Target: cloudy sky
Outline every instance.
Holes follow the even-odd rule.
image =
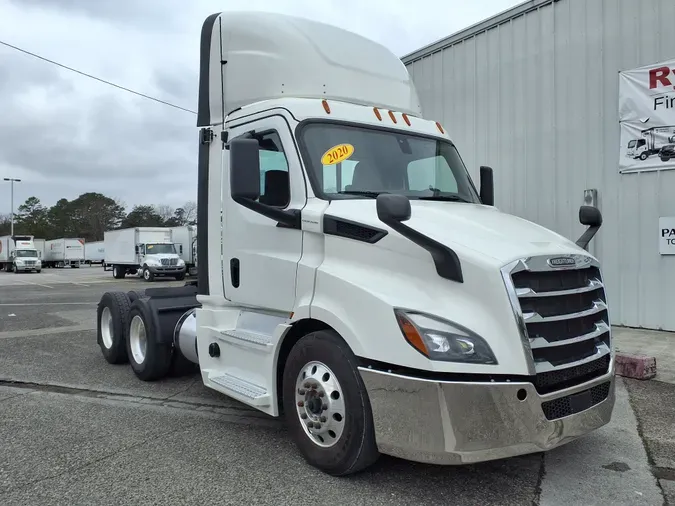
[[[96,191],[121,200],[129,208],[135,204],[167,204],[175,206],[196,198],[197,129],[195,115],[156,103],[60,68],[0,45],[0,213],[9,213],[9,184],[1,181],[4,176],[23,179],[15,187],[15,207],[29,196],[36,196],[47,206],[63,197],[73,199],[83,192]],[[222,10],[260,10],[299,15],[341,26],[382,43],[401,56],[517,4],[520,0],[226,0],[0,0],[0,40],[98,77],[196,111],[198,71],[199,35],[204,17]]]

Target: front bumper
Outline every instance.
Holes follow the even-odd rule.
[[[427,463],[453,465],[486,461],[545,451],[567,443],[610,422],[615,400],[614,360],[608,374],[577,386],[545,395],[539,395],[533,384],[525,382],[488,383],[431,381],[364,368],[359,368],[371,402],[378,450],[382,453],[409,460]],[[569,415],[569,396],[586,391],[595,405]],[[545,405],[550,418],[563,417],[548,420],[541,404],[556,401]],[[519,400],[522,396],[524,390],[527,394],[525,400]],[[583,401],[575,397],[574,404]]]
[[[164,275],[169,276],[179,275],[186,272],[186,266],[157,266],[159,267],[152,266],[148,266],[148,269],[153,275],[160,276]]]
[[[15,265],[14,268],[17,272],[29,272],[34,271],[41,270],[41,265]]]

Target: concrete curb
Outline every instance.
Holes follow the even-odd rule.
[[[643,355],[635,355],[617,352],[616,355],[616,375],[635,379],[644,380],[653,379],[656,375],[656,361],[655,357]]]

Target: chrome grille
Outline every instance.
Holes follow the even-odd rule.
[[[28,266],[32,266],[36,265],[36,261],[32,260],[27,260],[29,261],[25,261],[25,265]]]
[[[174,258],[169,259],[163,258],[161,260],[161,264],[164,266],[173,266],[177,265],[178,260]]]
[[[520,330],[524,346],[531,359],[531,371],[535,376],[534,385],[540,393],[547,393],[583,383],[607,373],[610,366],[611,346],[611,333],[606,294],[599,266],[592,258],[583,255],[533,257],[517,261],[502,269],[502,274]]]

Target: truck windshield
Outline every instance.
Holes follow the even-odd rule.
[[[35,250],[15,250],[15,256],[18,258],[34,258],[38,256],[37,251]]]
[[[168,244],[164,243],[162,244],[147,244],[147,254],[175,254],[176,252],[174,244]]]
[[[448,140],[420,136],[396,130],[386,130],[326,122],[310,124],[302,129],[300,136],[303,157],[308,168],[316,195],[325,198],[374,198],[381,193],[393,193],[407,195],[410,199],[441,200],[461,202],[480,203],[479,198],[456,148]]]

